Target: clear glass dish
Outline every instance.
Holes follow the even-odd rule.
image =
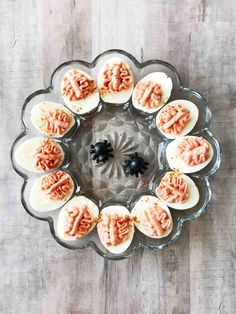
[[[26,211],[36,219],[48,221],[52,235],[57,242],[68,249],[80,249],[91,247],[99,254],[105,258],[114,259],[121,259],[129,256],[139,248],[143,247],[155,250],[164,248],[174,242],[180,234],[183,222],[197,218],[207,209],[211,198],[211,188],[209,182],[209,177],[218,170],[221,162],[221,149],[218,141],[208,129],[211,117],[211,112],[205,98],[198,92],[182,86],[180,77],[175,68],[170,64],[160,60],[150,60],[140,64],[133,56],[123,50],[108,50],[96,57],[91,64],[80,60],[70,61],[61,64],[52,74],[48,88],[37,91],[28,96],[23,105],[21,118],[24,130],[13,143],[11,154],[12,163],[15,170],[24,180],[21,193],[21,200]],[[89,234],[79,240],[71,242],[58,239],[56,227],[58,214],[60,209],[44,213],[39,213],[32,209],[29,203],[29,193],[32,183],[39,174],[32,173],[21,168],[15,161],[15,151],[20,144],[29,138],[40,135],[30,121],[30,113],[33,106],[39,102],[49,100],[64,104],[60,92],[60,82],[64,73],[73,66],[85,71],[95,78],[104,62],[111,57],[120,55],[127,62],[132,70],[136,82],[150,72],[159,71],[164,72],[173,80],[173,90],[169,101],[176,99],[186,99],[195,103],[199,110],[199,120],[190,134],[195,135],[203,135],[212,145],[215,154],[209,165],[198,173],[189,174],[199,189],[200,199],[196,206],[187,210],[179,210],[171,209],[174,227],[172,231],[167,237],[160,239],[154,239],[146,236],[136,229],[133,240],[128,250],[119,255],[112,254],[103,247],[98,237],[96,228]],[[83,116],[75,115],[77,123],[64,137],[59,140],[65,152],[66,158],[61,168],[71,174],[76,184],[74,195],[86,195],[96,203],[100,209],[106,205],[117,204],[124,204],[129,210],[140,196],[146,194],[154,195],[155,188],[166,171],[170,170],[165,155],[165,149],[169,141],[155,128],[155,114],[147,115],[134,109],[130,101],[123,105],[110,105],[101,100],[98,109],[94,112]],[[141,152],[150,164],[144,175],[137,179],[135,176],[125,177],[121,165],[128,155],[136,151]],[[108,139],[112,144],[115,154],[114,158],[109,159],[108,163],[102,164],[96,164],[92,161],[89,153],[90,145],[102,139]]]

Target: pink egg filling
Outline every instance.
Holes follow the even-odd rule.
[[[42,120],[45,124],[45,128],[47,132],[47,133],[55,135],[60,135],[64,134],[67,130],[70,124],[72,119],[65,111],[56,109],[55,110],[51,110],[47,112],[46,113],[43,117]]]
[[[203,163],[208,160],[209,156],[209,145],[206,140],[201,137],[186,137],[182,139],[182,141],[178,144],[177,149],[177,153],[180,158],[189,166],[194,166]]]
[[[167,212],[158,205],[158,203],[154,203],[148,208],[143,211],[141,217],[140,221],[136,219],[138,223],[140,223],[145,230],[146,234],[150,236],[156,237],[161,236],[171,227],[171,220]]]
[[[91,229],[95,221],[91,215],[87,206],[85,205],[81,205],[83,206],[77,206],[73,208],[67,208],[65,212],[64,231],[64,235],[67,236],[74,236],[78,238],[82,238],[81,237],[86,235]]]
[[[129,89],[133,81],[132,75],[131,74],[129,70],[124,63],[121,62],[117,63],[107,64],[102,74],[102,88],[101,86],[100,92],[103,94],[107,92],[118,92],[120,91]]]
[[[158,128],[164,133],[174,135],[179,135],[183,130],[187,124],[191,119],[191,115],[189,110],[182,105],[180,104],[176,104],[174,105],[168,105],[161,111],[159,116],[159,120],[157,123]]]
[[[101,238],[106,245],[109,246],[116,246],[122,243],[128,239],[128,236],[130,228],[130,217],[128,216],[120,216],[116,214],[115,214],[111,216],[109,215],[105,215],[100,222],[98,226]]]
[[[162,93],[160,85],[156,83],[151,81],[145,82],[140,81],[136,86],[134,92],[134,98],[140,106],[145,107],[149,109],[154,109],[159,107],[161,102]]]
[[[62,153],[58,146],[56,145],[54,141],[52,141],[49,139],[44,139],[42,145],[38,147],[34,156],[34,160],[35,166],[36,169],[46,171],[54,168],[59,166],[61,164],[62,160]]]
[[[188,189],[188,185],[187,182],[185,182],[183,178],[179,177],[179,175],[172,172],[163,177],[159,185],[156,190],[156,193],[158,197],[162,199],[168,203],[182,203],[186,201],[189,197]]]
[[[62,95],[67,97],[71,101],[75,101],[86,98],[89,95],[93,93],[96,88],[96,85],[94,80],[89,80],[80,70],[74,69],[72,69],[67,72],[63,78],[62,85]]]
[[[61,171],[55,171],[51,173],[42,178],[41,187],[43,191],[45,191],[48,196],[53,200],[60,200],[65,198],[69,193],[72,187],[71,180],[70,182],[70,177],[68,174]]]

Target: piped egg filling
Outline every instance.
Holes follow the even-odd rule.
[[[149,205],[149,207],[143,210],[141,215],[138,219],[136,216],[136,220],[141,226],[145,231],[145,234],[152,237],[161,237],[171,226],[172,222],[168,215],[166,211],[159,206],[157,202],[153,202],[155,203]]]
[[[94,80],[89,80],[80,70],[76,69],[72,69],[67,72],[63,78],[62,89],[62,95],[67,97],[71,101],[75,101],[86,98],[89,95],[93,93],[96,88],[96,85]]]
[[[158,108],[161,102],[162,93],[161,86],[158,84],[154,82],[150,81],[142,81],[138,82],[135,88],[134,94],[134,98],[140,106],[153,109]]]
[[[130,222],[131,220],[129,216],[121,216],[117,214],[113,214],[115,215],[105,215],[101,217],[101,220],[99,224],[99,230],[100,236],[103,242],[108,246],[116,246],[126,241],[128,238],[129,233],[130,229]]]
[[[177,147],[177,153],[180,159],[184,161],[184,163],[188,165],[189,166],[194,166],[203,163],[208,160],[209,156],[209,146],[206,140],[205,140],[201,137],[186,137],[181,140]]]
[[[188,189],[188,185],[186,181],[176,173],[175,172],[171,172],[169,173],[163,177],[159,185],[156,190],[156,192],[157,196],[163,200],[168,203],[184,203],[189,197]]]
[[[78,206],[73,208],[67,208],[65,212],[65,221],[64,235],[67,236],[75,236],[76,238],[80,238],[88,233],[92,227],[95,221],[90,213],[88,207],[85,205],[83,205],[79,207]]]
[[[51,200],[61,200],[65,198],[70,192],[73,187],[71,183],[71,181],[70,177],[67,173],[60,171],[55,171],[43,177],[41,183],[41,189],[46,192],[46,193]]]
[[[171,134],[176,135],[180,134],[187,124],[191,119],[191,114],[189,110],[181,104],[179,103],[180,104],[166,105],[164,108],[160,113],[158,122],[157,123],[158,128],[163,132],[167,134]]]
[[[111,63],[107,63],[101,77],[101,84],[100,93],[104,95],[108,92],[118,92],[124,90],[128,90],[131,86],[133,82],[133,79],[131,74],[129,70],[124,63],[120,61],[120,62]]]
[[[57,109],[53,110],[50,110],[46,112],[42,119],[43,123],[44,122],[47,133],[54,135],[61,135],[65,133],[70,125],[72,119],[65,111]]]
[[[49,170],[57,167],[61,164],[63,157],[62,151],[59,148],[57,144],[53,141],[49,139],[44,139],[41,146],[38,147],[34,156],[34,164],[36,169],[44,171],[48,171]]]

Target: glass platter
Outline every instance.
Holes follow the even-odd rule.
[[[92,63],[76,60],[63,63],[52,74],[48,88],[37,91],[28,96],[23,105],[21,118],[24,130],[13,143],[11,154],[12,163],[15,170],[24,180],[21,193],[21,201],[27,212],[35,218],[48,222],[52,236],[60,244],[69,249],[80,249],[91,247],[99,254],[105,258],[114,259],[121,259],[129,256],[139,248],[143,247],[155,250],[163,248],[173,243],[180,234],[183,222],[197,218],[207,209],[211,198],[211,188],[209,182],[209,177],[218,170],[221,160],[221,149],[218,141],[208,129],[211,117],[211,112],[207,101],[201,94],[194,90],[182,86],[179,75],[173,66],[161,60],[151,60],[140,63],[130,54],[121,50],[108,50],[96,57]],[[201,135],[209,141],[214,151],[214,156],[210,163],[203,170],[189,175],[198,187],[200,194],[200,200],[196,206],[187,210],[180,210],[170,209],[173,220],[173,230],[166,238],[154,239],[146,236],[136,229],[132,243],[124,253],[115,255],[106,250],[101,243],[95,227],[87,236],[75,241],[63,241],[58,238],[56,228],[59,209],[49,212],[43,213],[33,210],[29,203],[29,192],[35,178],[43,175],[33,173],[22,168],[15,162],[15,151],[19,145],[29,138],[42,135],[33,126],[30,119],[30,113],[33,106],[42,101],[52,101],[64,104],[60,91],[60,82],[65,72],[72,67],[79,68],[96,78],[99,70],[106,60],[119,55],[130,67],[134,75],[135,83],[150,72],[164,72],[172,79],[173,88],[169,102],[176,99],[185,99],[194,102],[199,110],[199,119],[190,135]],[[165,149],[170,140],[166,139],[155,127],[155,113],[147,115],[133,108],[131,101],[121,105],[114,105],[100,101],[98,108],[95,112],[85,115],[75,115],[77,123],[66,135],[58,140],[64,149],[66,158],[61,168],[71,174],[76,186],[74,195],[86,195],[96,203],[100,209],[105,206],[113,204],[123,204],[130,210],[139,197],[145,194],[155,195],[155,188],[160,181],[165,172],[170,170],[165,155]],[[150,165],[144,175],[138,178],[134,176],[126,177],[121,166],[127,156],[136,151],[141,152]],[[114,150],[114,158],[110,158],[106,164],[95,164],[89,153],[91,144],[107,138],[111,143]]]

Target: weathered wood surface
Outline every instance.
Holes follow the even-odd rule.
[[[1,0],[0,23],[0,85],[1,121],[0,208],[1,212],[0,227],[0,314],[20,313],[24,314],[53,313],[112,313],[209,314],[213,313],[232,314],[236,312],[236,244],[236,200],[235,196],[236,180],[236,131],[234,126],[236,121],[236,91],[235,87],[236,59],[236,8],[234,0],[223,1],[217,0],[148,1],[140,0],[86,0],[82,1],[56,0],[39,1],[33,0]],[[47,85],[49,75],[57,65],[66,60],[76,58],[90,61],[99,53],[110,48],[126,49],[140,60],[159,58],[174,64],[182,76],[184,84],[200,91],[209,99],[214,116],[211,127],[221,142],[223,150],[223,163],[219,172],[211,178],[213,197],[209,210],[198,220],[185,224],[181,235],[174,245],[162,251],[140,251],[129,259],[117,262],[105,261],[90,249],[83,251],[68,251],[56,244],[50,234],[47,223],[40,222],[27,215],[20,203],[20,190],[23,180],[13,172],[9,157],[11,143],[21,130],[20,115],[23,100],[31,92]]]

